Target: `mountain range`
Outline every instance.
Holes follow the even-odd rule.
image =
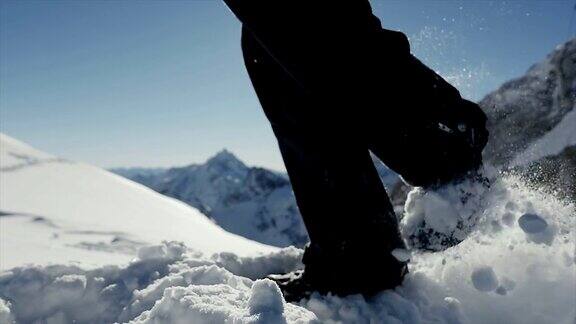
[[[262,243],[283,247],[291,245],[302,246],[308,242],[306,230],[302,222],[289,180],[286,174],[259,167],[249,167],[227,150],[222,150],[204,163],[166,169],[156,168],[126,168],[110,169],[115,173],[147,186],[154,190],[167,196],[175,198],[195,207],[226,230]],[[400,179],[379,162],[378,168],[384,183],[391,187]]]
[[[230,152],[224,149],[204,163],[161,170],[157,169],[113,169],[112,171],[145,185],[160,193],[180,200],[196,208],[227,230],[260,242],[279,246],[296,245],[302,246],[307,240],[306,230],[301,222],[290,184],[286,176],[280,173],[256,167],[248,167]]]

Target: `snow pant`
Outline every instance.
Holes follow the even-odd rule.
[[[310,1],[224,0],[243,24],[242,48],[247,69],[257,95],[276,136],[311,243],[306,252],[304,263],[324,264],[329,268],[358,260],[358,264],[379,269],[383,266],[372,253],[387,254],[394,249],[404,247],[392,206],[371,159],[369,150],[411,184],[429,186],[447,182],[479,166],[481,162],[481,151],[485,143],[485,116],[477,106],[462,99],[455,89],[410,54],[408,41],[403,34],[382,29],[379,20],[372,14],[368,1],[359,0],[334,2]]]

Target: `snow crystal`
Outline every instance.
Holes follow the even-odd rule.
[[[498,286],[498,280],[496,275],[494,271],[491,267],[481,267],[474,270],[471,275],[471,279],[474,286],[477,290],[484,292],[489,292],[495,290]]]

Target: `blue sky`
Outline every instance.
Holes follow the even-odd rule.
[[[221,149],[226,147],[248,163],[283,170],[283,164],[270,128],[260,108],[243,66],[239,43],[240,25],[219,0],[111,1],[14,1],[0,1],[0,131],[62,157],[106,167],[129,166],[170,166],[201,162]],[[400,30],[409,35],[414,53],[460,88],[464,96],[477,100],[504,81],[520,75],[534,63],[541,60],[557,45],[574,36],[573,0],[523,1],[383,1],[372,1],[375,14],[380,17],[385,28]]]

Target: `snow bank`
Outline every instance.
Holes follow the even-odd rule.
[[[254,281],[238,276],[218,265],[220,256],[205,257],[202,253],[190,250],[180,243],[170,242],[140,249],[139,258],[125,267],[109,266],[86,271],[74,266],[32,266],[15,268],[0,275],[0,323],[10,323],[14,318],[19,323],[33,322],[38,320],[57,323],[109,323],[116,322],[149,323],[303,323],[315,320],[315,315],[309,311],[291,304],[285,305],[277,284],[267,280]],[[253,260],[243,259],[243,263],[249,268],[259,264],[261,271],[271,270],[261,260],[276,260],[279,256],[273,253]],[[277,252],[289,260],[298,249],[289,249]],[[249,272],[235,264],[237,270]],[[277,264],[273,268],[279,269]]]

